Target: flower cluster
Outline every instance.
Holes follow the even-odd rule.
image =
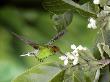
[[[67,65],[69,60],[71,60],[73,64],[73,65],[77,65],[78,63],[79,56],[78,51],[81,50],[86,50],[88,48],[84,47],[83,48],[80,44],[77,48],[74,44],[72,45],[71,46],[72,52],[69,52],[65,53],[65,55],[58,58],[64,61],[64,65]]]
[[[96,29],[97,28],[96,24],[96,20],[93,18],[91,18],[87,21],[89,21],[88,28]]]

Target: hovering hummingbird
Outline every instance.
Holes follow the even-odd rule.
[[[27,44],[34,48],[35,50],[31,52],[26,53],[28,54],[20,55],[23,56],[27,56],[25,55],[30,56],[35,56],[38,60],[42,61],[43,59],[48,57],[49,56],[54,55],[56,53],[64,54],[60,51],[59,47],[58,47],[52,44],[54,43],[54,42],[62,36],[64,35],[65,31],[66,30],[63,30],[57,34],[46,44],[38,44],[34,42],[31,40],[29,40],[25,38],[24,37],[17,34],[13,32],[12,33],[13,35],[22,41],[26,44]]]

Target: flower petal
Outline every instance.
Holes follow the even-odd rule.
[[[71,60],[75,59],[74,58],[74,56],[72,55],[68,55],[68,58]]]
[[[68,59],[65,59],[64,61],[64,65],[67,65],[68,63]]]
[[[73,62],[73,66],[74,65],[78,64],[78,57],[76,57]]]
[[[65,54],[67,56],[71,54],[72,53],[68,52]]]
[[[78,52],[77,48],[76,50],[75,50],[71,52],[74,57]]]
[[[87,27],[90,28],[92,28],[91,24],[89,23]]]
[[[100,4],[100,0],[93,0],[93,3],[96,4]]]
[[[76,48],[78,48],[78,50],[83,50],[83,49],[82,45],[80,45]]]
[[[64,60],[68,58],[65,56],[60,56],[59,59]]]
[[[75,57],[78,57],[80,55],[77,53],[76,52]]]
[[[76,47],[73,43],[71,46],[71,50],[72,48],[73,50],[77,48]]]
[[[67,58],[71,60],[74,59],[74,55],[73,57],[72,53],[68,52],[67,51],[66,56],[69,57]]]
[[[96,24],[96,20],[94,18],[90,18],[89,21],[88,28],[91,28],[96,29],[97,28]]]
[[[77,50],[87,50],[87,48],[82,46],[83,45],[79,45],[77,48],[79,49]]]

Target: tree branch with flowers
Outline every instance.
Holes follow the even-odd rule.
[[[60,34],[62,30],[67,30],[68,25],[72,22],[72,18],[74,17],[74,13],[79,13],[80,15],[88,17],[88,23],[87,28],[92,29],[90,30],[97,29],[98,29],[97,33],[97,37],[96,44],[94,47],[94,51],[92,51],[88,48],[81,45],[77,46],[74,44],[71,45],[71,52],[65,51],[67,53],[60,53],[60,55],[58,55],[58,61],[54,62],[44,62],[41,64],[37,65],[33,67],[27,71],[23,73],[12,81],[15,82],[110,82],[110,47],[109,49],[110,43],[110,0],[78,0],[81,2],[76,2],[76,0],[43,0],[43,7],[50,12],[52,20],[53,22],[54,20],[54,27],[56,31]],[[30,52],[29,54],[28,52],[28,56],[31,56]],[[98,55],[98,58],[94,56],[96,55],[94,54]],[[38,52],[38,51],[34,53],[35,54],[39,53]],[[60,37],[58,37],[53,38],[56,39]],[[27,55],[23,55],[21,56],[25,56]],[[59,53],[54,53],[57,54]]]

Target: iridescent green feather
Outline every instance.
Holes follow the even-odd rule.
[[[36,55],[38,59],[43,59],[54,54],[51,50],[51,49],[46,47],[40,46],[40,50],[39,51]]]

